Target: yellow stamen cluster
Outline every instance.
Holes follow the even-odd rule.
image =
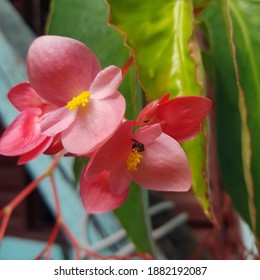
[[[139,150],[133,149],[130,154],[127,160],[127,167],[128,171],[137,171],[137,166],[140,162],[143,157],[143,155],[142,155],[137,151]]]
[[[77,96],[72,98],[72,100],[67,103],[66,108],[70,109],[68,110],[73,110],[77,108],[77,107],[81,105],[83,107],[85,107],[89,101],[90,93],[89,91],[83,91],[82,93]]]

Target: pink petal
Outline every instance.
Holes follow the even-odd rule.
[[[130,184],[133,179],[133,175],[127,170],[126,165],[126,158],[122,158],[124,159],[115,167],[111,170],[109,178],[109,186],[111,191],[116,195],[122,194],[123,193],[128,189]],[[129,155],[129,151],[128,149],[128,153]]]
[[[67,107],[62,107],[47,114],[40,124],[42,133],[45,135],[49,136],[53,136],[63,131],[69,127],[75,119],[77,115],[77,110],[73,110],[71,111],[66,108]]]
[[[152,143],[161,135],[162,131],[160,124],[153,124],[155,125],[147,126],[143,127],[138,129],[134,135],[133,138],[138,141],[144,144],[145,146],[150,144],[151,143]]]
[[[98,100],[90,99],[90,101],[85,108],[80,107],[78,110],[77,116],[74,122],[69,128],[62,132],[62,142],[65,149],[70,152],[79,155],[83,154],[87,154],[91,152],[97,148],[113,134],[120,124],[124,115],[125,111],[125,101],[121,94],[117,93],[112,97],[104,100]]]
[[[98,73],[98,74],[92,83],[89,89],[91,93],[91,98],[96,99],[104,99],[111,96],[112,95],[116,92],[122,81],[122,73],[121,69],[115,66],[110,66]]]
[[[40,107],[46,104],[39,96],[31,86],[29,83],[24,82],[17,85],[12,88],[8,93],[8,97],[11,103],[20,111],[26,110],[27,109],[31,107]]]
[[[117,166],[119,166],[124,160],[124,164],[129,154],[129,149],[131,152],[131,148],[132,142],[131,143],[132,129],[132,125],[133,127],[132,121],[127,121],[122,124],[110,139],[105,143],[101,147],[95,154],[91,159],[88,165],[88,169],[86,171],[87,177],[91,179],[104,170],[111,170]],[[117,176],[119,177],[121,174],[118,173]],[[126,170],[126,165],[125,168]]]
[[[171,100],[159,106],[158,109],[157,114],[159,118],[164,120],[164,124],[162,126],[163,131],[175,139],[180,142],[188,140],[195,136],[199,132],[201,124],[206,117],[213,103],[208,99],[203,97],[193,96],[187,96],[185,97],[178,97]]]
[[[133,172],[133,180],[141,186],[147,189],[161,191],[186,191],[190,188],[192,180],[191,173],[188,160],[184,152],[178,142],[173,139],[166,134],[162,133],[154,142],[147,146],[143,153],[143,158],[140,163],[137,167],[137,171]]]
[[[22,112],[5,131],[0,140],[0,153],[7,156],[11,156],[20,155],[30,151],[41,143],[47,138],[43,135],[41,133],[38,116],[41,114],[41,110],[38,108],[31,108]]]
[[[109,188],[108,183],[109,172],[105,171],[99,174],[91,181],[89,181],[85,178],[84,173],[85,170],[83,170],[80,181],[80,193],[83,204],[85,208],[88,213],[98,213],[110,211],[115,209],[122,205],[126,199],[128,195],[128,189],[123,193],[119,195],[116,195],[111,192]]]
[[[21,165],[26,163],[34,159],[44,153],[45,151],[50,145],[52,141],[52,137],[46,137],[44,141],[38,146],[36,147],[32,150],[20,156],[19,161],[18,159],[18,164]]]
[[[69,38],[57,36],[43,36],[36,39],[32,44],[29,50],[27,60],[27,65],[29,80],[32,86],[43,99],[58,106],[63,106],[74,97],[78,95],[83,91],[88,90],[91,83],[100,70],[100,66],[98,60],[93,52],[89,48],[79,41]]]

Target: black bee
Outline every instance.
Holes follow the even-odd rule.
[[[145,147],[143,143],[141,143],[134,139],[130,139],[134,142],[132,146],[132,151],[137,150],[138,152],[142,152],[145,151]]]

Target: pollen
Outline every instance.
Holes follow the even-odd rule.
[[[143,159],[143,155],[142,155],[137,151],[139,150],[133,149],[130,154],[127,160],[127,167],[128,171],[137,171],[137,166],[141,161],[142,157]]]
[[[89,102],[90,92],[88,91],[83,91],[82,93],[77,96],[72,98],[72,100],[71,100],[67,103],[66,108],[70,109],[68,110],[73,110],[77,108],[77,107],[81,105],[82,107],[86,107],[87,103]]]

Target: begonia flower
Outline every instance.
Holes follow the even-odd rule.
[[[81,176],[80,187],[81,198],[86,209],[89,213],[108,211],[118,207],[123,203],[127,196],[129,188],[130,182],[134,181],[142,187],[150,190],[165,191],[186,191],[190,188],[192,180],[188,160],[179,143],[169,136],[162,132],[160,125],[156,124],[140,128],[132,135],[133,121],[125,121],[110,139],[93,155],[88,164],[84,169]]]
[[[60,144],[58,145],[57,137],[53,138],[42,134],[41,132],[40,123],[42,116],[46,113],[54,109],[53,105],[48,104],[43,99],[42,100],[28,83],[20,83],[12,88],[7,95],[11,103],[21,112],[9,126],[3,134],[0,140],[0,154],[7,156],[20,156],[17,164],[23,164],[35,158],[48,150],[50,154],[56,153],[64,148]]]
[[[147,104],[139,114],[137,118],[137,125],[142,126],[151,125],[156,123],[160,123],[163,131],[165,133],[172,137],[179,142],[183,142],[191,139],[195,136],[200,132],[200,127],[202,123],[211,109],[212,103],[210,99],[204,97],[196,96],[191,96],[177,97],[169,100],[169,94],[165,94],[161,99],[153,101]]]
[[[121,69],[115,66],[109,66],[102,71],[98,60],[92,51],[82,43],[74,39],[57,36],[42,36],[35,40],[32,44],[29,50],[27,60],[27,65],[29,81],[33,88],[42,99],[58,108],[50,112],[44,117],[40,124],[42,133],[48,136],[54,136],[61,132],[61,142],[65,149],[70,153],[80,155],[92,152],[111,136],[120,124],[125,112],[125,101],[123,97],[117,90],[122,80],[122,73]]]

